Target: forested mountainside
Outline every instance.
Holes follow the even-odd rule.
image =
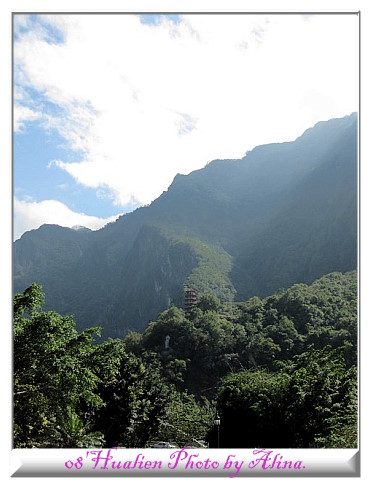
[[[188,314],[174,306],[162,312],[143,333],[131,332],[123,339],[111,339],[98,344],[95,340],[98,329],[89,327],[78,334],[73,317],[42,311],[44,297],[40,285],[34,284],[14,297],[14,448],[148,447],[159,441],[180,447],[219,446],[223,448],[357,448],[357,275],[355,271],[344,274],[332,273],[317,280],[311,285],[297,284],[263,299],[254,297],[246,302],[223,304],[213,295],[204,295]],[[218,436],[215,425],[216,415],[222,420]]]
[[[76,230],[48,224],[26,233],[13,244],[14,292],[21,292],[33,282],[41,283],[46,295],[45,309],[52,309],[63,314],[74,314],[79,331],[88,326],[99,325],[103,326],[103,337],[124,337],[129,330],[143,331],[151,320],[171,304],[182,306],[185,286],[197,289],[198,296],[214,294],[223,302],[246,300],[255,295],[263,297],[299,282],[308,283],[330,272],[347,272],[357,268],[357,113],[346,117],[318,123],[293,142],[263,145],[249,152],[241,160],[217,160],[186,176],[177,175],[168,190],[150,205],[125,215],[98,231]]]

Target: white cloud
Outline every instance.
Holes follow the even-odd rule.
[[[14,115],[13,113],[14,119],[14,131],[17,132],[21,130],[24,126],[26,122],[31,121],[37,120],[42,118],[42,114],[29,108],[25,106],[19,105],[14,106]]]
[[[63,31],[65,42],[61,44],[48,43],[41,27],[21,35],[15,45],[15,63],[23,88],[32,87],[63,109],[63,115],[43,114],[43,126],[56,128],[73,148],[83,152],[82,162],[59,161],[58,166],[73,176],[77,182],[88,187],[109,189],[117,204],[124,205],[131,201],[149,203],[168,187],[176,173],[187,173],[216,158],[238,158],[258,144],[295,139],[305,129],[318,121],[347,114],[357,109],[358,93],[358,16],[303,16],[186,15],[178,25],[167,20],[155,26],[141,24],[138,17],[130,15],[100,15],[52,16],[43,19],[43,27],[48,22],[57,22],[57,28]]]
[[[14,240],[18,239],[25,232],[32,229],[39,228],[43,223],[56,224],[67,227],[83,226],[92,230],[96,230],[102,227],[108,223],[117,219],[119,215],[105,219],[74,212],[61,202],[54,200],[45,200],[40,202],[20,200],[16,198],[14,200]]]

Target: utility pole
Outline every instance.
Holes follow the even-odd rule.
[[[219,438],[220,422],[220,418],[218,414],[218,412],[215,420],[214,423],[217,427],[217,448],[219,448]]]

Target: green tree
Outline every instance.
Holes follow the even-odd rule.
[[[356,367],[346,368],[343,348],[332,349],[328,347],[318,351],[311,346],[308,351],[295,357],[293,361],[279,363],[280,370],[276,372],[255,369],[228,375],[223,381],[219,390],[216,407],[220,411],[222,424],[221,437],[222,447],[262,447],[311,448],[323,446],[333,448],[355,448],[357,444],[357,378]]]
[[[197,304],[197,307],[201,309],[203,312],[208,311],[217,311],[221,308],[221,303],[219,299],[216,295],[208,294],[206,294],[201,296]]]
[[[165,410],[165,414],[160,422],[160,427],[156,438],[160,441],[168,441],[180,447],[191,446],[198,449],[202,442],[206,443],[209,432],[212,428],[215,414],[215,407],[205,399],[201,403],[196,400],[194,396],[185,392],[179,393],[172,389],[168,396],[168,400]]]
[[[310,448],[322,445],[329,447],[337,447],[341,444],[345,444],[349,447],[355,448],[357,444],[356,434],[352,433],[357,430],[357,370],[355,366],[347,369],[343,347],[334,349],[329,346],[319,350],[310,345],[307,351],[296,357],[294,362],[281,364],[282,370],[290,376],[285,413],[287,418],[286,435],[291,437],[292,446],[298,448],[306,447]],[[346,430],[346,440],[344,435]]]
[[[112,340],[102,346],[120,349],[119,362],[114,375],[110,380],[101,381],[99,388],[99,393],[104,403],[95,414],[95,428],[103,432],[107,446],[120,446],[134,448],[144,447],[156,434],[162,417],[167,399],[167,387],[161,379],[155,354],[147,358],[147,363],[131,354],[126,353],[123,342],[119,340]]]
[[[298,344],[301,344],[302,339],[295,327],[293,322],[285,316],[280,317],[274,323],[270,324],[265,328],[265,332],[267,336],[271,338],[280,348],[281,356],[286,358],[289,357],[289,353],[293,348],[298,346]]]
[[[69,316],[63,317],[53,311],[41,312],[41,306],[44,298],[41,287],[35,283],[22,294],[16,295],[14,299],[14,411],[14,447],[50,447],[63,445],[63,429],[59,427],[66,419],[66,413],[72,418],[80,415],[89,408],[93,409],[100,406],[101,400],[97,393],[99,379],[89,367],[89,362],[92,351],[93,335],[100,330],[96,328],[89,329],[80,334],[76,330],[73,318]],[[69,436],[68,443],[70,447],[73,442]],[[76,440],[76,445],[81,443]]]
[[[217,396],[217,410],[221,413],[220,445],[224,448],[230,447],[239,448],[272,447],[283,447],[288,445],[284,444],[283,426],[284,422],[283,417],[284,412],[286,390],[289,382],[289,376],[284,373],[271,373],[265,370],[254,369],[230,374],[223,380]]]

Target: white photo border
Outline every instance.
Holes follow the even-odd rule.
[[[135,462],[138,455],[143,455],[148,462],[162,461],[162,469],[134,469],[130,470],[118,469],[102,469],[100,462],[94,470],[94,462],[84,464],[81,469],[65,467],[67,462],[81,458],[85,458],[87,452],[94,449],[34,449],[30,450],[14,449],[10,451],[10,477],[124,477],[161,477],[176,476],[203,477],[212,476],[231,477],[230,470],[222,468],[230,455],[235,455],[235,459],[245,462],[236,476],[241,477],[285,477],[289,476],[320,477],[360,477],[360,448],[354,449],[270,449],[266,448],[266,452],[281,455],[284,461],[301,462],[306,468],[301,470],[292,468],[284,469],[270,468],[262,469],[262,462],[254,468],[249,467],[250,462],[257,458],[253,450],[228,449],[224,450],[189,450],[189,454],[194,455],[193,461],[204,461],[208,457],[219,464],[219,468],[208,471],[197,469],[185,468],[185,461],[174,469],[163,468],[172,461],[170,457],[175,451],[168,450],[138,449],[118,449],[113,456],[118,460]],[[300,11],[234,11],[213,11],[194,12],[171,10],[154,10],[102,12],[96,11],[65,12],[21,11],[30,14],[35,13],[40,14],[47,13],[68,15],[89,14],[109,14],[114,15],[129,14],[160,13],[196,15],[204,13],[219,15],[232,13],[236,15],[257,14],[277,15],[282,14],[298,14],[309,13],[321,15],[330,14],[358,15],[360,24],[360,11],[353,11],[353,6],[348,3],[351,9],[347,11],[309,11],[300,9]],[[359,126],[361,134],[361,104],[359,99]],[[109,456],[109,449],[102,449],[101,458],[105,455]],[[359,29],[359,42],[361,50],[360,27]],[[11,16],[21,13],[13,11]],[[360,232],[358,238],[360,244]]]

